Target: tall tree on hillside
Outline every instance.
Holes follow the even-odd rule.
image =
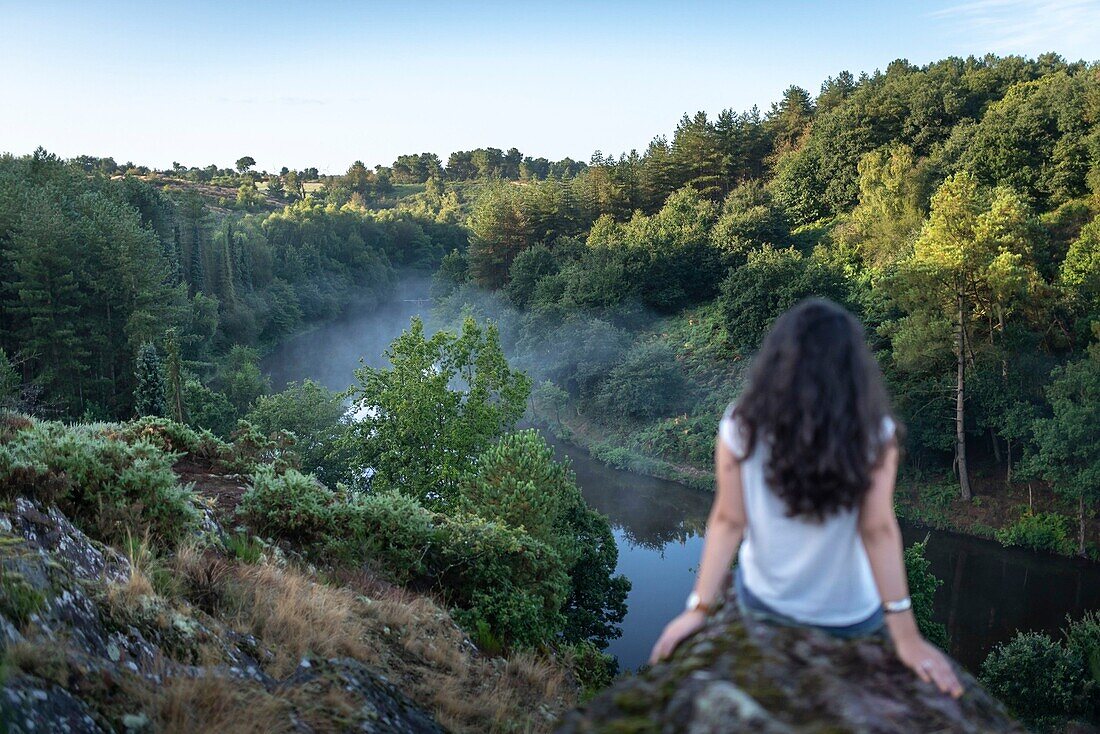
[[[179,340],[176,328],[171,328],[166,331],[165,339],[166,361],[165,365],[166,391],[170,417],[178,423],[182,423],[186,420],[183,407],[182,366]]]
[[[1074,501],[1078,509],[1078,552],[1084,556],[1086,549],[1086,529],[1088,518],[1100,497],[1100,409],[1100,344],[1095,344],[1090,348],[1088,357],[1055,369],[1046,391],[1051,410],[1050,417],[1039,419],[1032,425],[1037,448],[1033,466],[1043,478],[1050,482],[1056,492]]]
[[[774,103],[764,123],[765,128],[772,140],[774,155],[779,156],[786,152],[797,148],[813,117],[814,109],[811,97],[805,89],[792,85],[786,89],[780,102]]]
[[[522,192],[514,186],[505,184],[491,189],[482,196],[470,217],[469,226],[473,235],[469,247],[469,267],[471,276],[483,286],[495,289],[501,287],[506,283],[510,266],[516,255],[534,243],[532,221],[529,213],[522,204]]]
[[[238,171],[242,174],[246,172],[252,167],[256,165],[256,162],[254,158],[250,156],[244,156],[236,160],[235,164]]]
[[[166,400],[166,387],[161,360],[154,345],[150,342],[145,342],[139,349],[135,365],[134,384],[134,411],[137,416],[164,416],[167,411]]]
[[[867,153],[859,162],[859,181],[860,199],[850,218],[838,233],[840,239],[857,247],[866,261],[876,267],[888,266],[909,256],[924,219],[927,199],[927,175],[924,168],[918,164],[911,148],[904,144]]]
[[[942,340],[943,334],[917,332],[937,323],[951,328],[955,363],[955,453],[962,497],[969,500],[971,493],[966,451],[966,374],[975,361],[976,341],[975,326],[995,323],[997,332],[1003,333],[1008,308],[1021,292],[1025,292],[1037,277],[1032,264],[1028,236],[1029,219],[1024,205],[1012,191],[998,189],[991,197],[970,173],[962,172],[947,179],[932,198],[930,215],[914,245],[912,256],[901,265],[905,290],[899,294],[910,315],[903,322],[901,341]],[[988,341],[994,341],[994,328],[990,327]]]

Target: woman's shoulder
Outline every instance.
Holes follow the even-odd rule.
[[[738,457],[742,457],[745,452],[745,440],[742,434],[742,427],[736,412],[736,403],[731,403],[724,412],[719,424],[719,436],[728,448]]]
[[[883,443],[887,443],[894,438],[896,431],[896,421],[888,414],[882,418],[880,432],[880,439]]]

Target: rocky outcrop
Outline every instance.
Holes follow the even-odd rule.
[[[414,704],[385,679],[354,658],[305,659],[290,675],[278,680],[265,673],[264,661],[272,656],[254,637],[233,630],[195,608],[174,606],[150,595],[118,602],[133,572],[130,559],[88,537],[57,511],[20,497],[0,504],[0,732],[49,732],[151,731],[158,728],[148,711],[164,710],[167,690],[201,705],[203,695],[218,694],[220,701],[243,700],[245,709],[261,700],[274,730],[304,732],[331,730],[335,714],[341,730],[411,733],[443,731],[430,715]],[[318,715],[319,702],[326,702],[331,708]],[[177,722],[179,729],[187,730],[186,722]]]
[[[584,706],[566,715],[556,731],[562,734],[579,734],[588,732],[717,734],[721,732],[764,734],[880,734],[1024,732],[1023,728],[1009,717],[1001,704],[984,691],[971,676],[958,669],[967,691],[956,701],[919,680],[899,663],[886,640],[843,641],[812,630],[781,627],[742,618],[734,603],[727,602],[708,626],[680,646],[672,658],[636,676],[623,679]]]

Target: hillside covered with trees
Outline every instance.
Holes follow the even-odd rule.
[[[1100,69],[1049,55],[1032,60],[1015,57],[950,59],[920,67],[898,60],[879,73],[830,77],[816,96],[792,86],[771,110],[684,116],[670,141],[658,136],[644,153],[594,157],[587,171],[569,180],[488,189],[470,210],[470,249],[445,257],[435,286],[455,314],[468,302],[501,319],[505,344],[546,383],[540,413],[588,435],[588,443],[612,460],[681,476],[709,467],[714,419],[736,394],[742,368],[773,318],[804,296],[826,296],[846,305],[863,319],[891,385],[898,413],[907,426],[908,466],[926,487],[912,509],[922,519],[946,523],[952,496],[939,486],[953,482],[965,508],[1033,481],[1040,498],[1005,538],[1053,550],[1084,552],[1097,541],[1094,519],[1100,469],[1096,342],[1100,304]]]

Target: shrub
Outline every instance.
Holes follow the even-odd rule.
[[[995,533],[996,539],[1005,546],[1013,545],[1060,554],[1072,554],[1074,550],[1074,543],[1068,521],[1064,516],[1047,512],[1034,513],[1027,509],[1016,523]]]
[[[613,421],[635,420],[646,421],[665,416],[677,411],[681,408],[687,387],[682,368],[677,362],[674,350],[666,343],[659,341],[636,343],[611,370],[601,383],[595,401],[595,407],[602,416]]]
[[[594,644],[587,642],[580,642],[564,648],[566,663],[582,689],[581,697],[582,701],[587,701],[602,690],[608,687],[618,673],[619,665],[616,658],[603,652]]]
[[[560,611],[568,593],[568,579],[561,558],[553,548],[518,529],[497,522],[461,513],[446,515],[428,510],[411,498],[395,493],[369,495],[336,507],[333,513],[334,532],[327,547],[333,554],[351,562],[369,561],[396,582],[439,592],[453,609],[455,618],[468,631],[513,647],[531,647],[551,639],[563,629],[564,619]]]
[[[198,430],[166,418],[147,416],[119,425],[112,433],[128,443],[145,440],[168,453],[187,454],[212,460],[222,457],[228,452],[228,446],[210,431],[203,429]]]
[[[994,648],[981,666],[980,679],[990,692],[1002,700],[1015,715],[1030,722],[1039,722],[1051,718],[1075,714],[1081,707],[1083,691],[1084,671],[1081,661],[1070,651],[1046,634],[1027,632],[1018,634],[1013,639]]]
[[[243,496],[239,510],[248,525],[263,535],[308,545],[328,538],[333,528],[333,506],[336,496],[312,477],[291,469],[280,475],[271,465],[259,466],[254,475],[252,487]]]
[[[924,541],[910,545],[904,552],[904,560],[914,615],[922,635],[932,643],[942,648],[948,645],[947,631],[943,624],[933,621],[933,606],[935,591],[943,582],[931,572],[931,564],[925,556],[928,539],[927,536]]]
[[[535,429],[509,433],[479,456],[474,468],[460,484],[458,506],[469,514],[479,514],[488,519],[496,519],[514,527],[522,527],[535,537],[552,543],[557,530],[556,525],[566,500],[578,491],[568,468],[554,461],[553,450]]]
[[[67,427],[59,423],[41,422],[17,433],[0,447],[0,485],[7,494],[25,494],[47,503],[56,501],[61,510],[84,531],[101,540],[121,546],[128,535],[148,536],[172,547],[197,525],[199,516],[189,487],[180,487],[171,468],[176,457],[145,440],[127,443],[108,432],[88,427]]]

